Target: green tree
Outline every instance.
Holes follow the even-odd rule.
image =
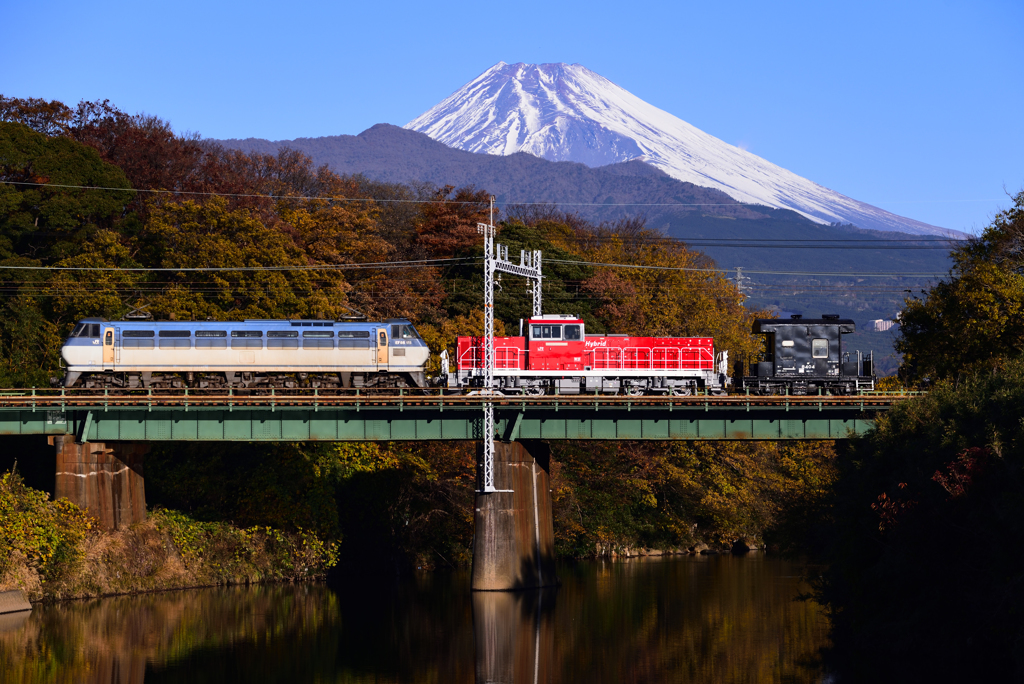
[[[978,370],[938,382],[927,395],[900,403],[878,420],[875,431],[852,445],[837,460],[838,476],[827,505],[818,514],[823,551],[813,559],[828,564],[815,594],[831,611],[836,655],[852,680],[893,681],[1019,680],[1024,673],[1022,615],[1024,611],[1024,551],[1017,542],[1024,530],[1024,359],[1006,360],[998,374]]]
[[[996,367],[1006,359],[1024,353],[1024,190],[1014,197],[1014,207],[999,213],[982,235],[954,249],[951,254],[954,264],[948,277],[933,287],[924,299],[908,299],[901,316],[901,331],[895,347],[903,356],[902,374],[907,380],[934,379],[954,376],[974,366]]]
[[[22,256],[48,263],[77,253],[77,245],[101,228],[111,228],[134,195],[123,172],[115,166],[105,163],[94,149],[63,137],[48,138],[19,123],[0,123],[0,180],[4,181],[0,186],[0,259]],[[81,189],[85,186],[104,189]]]

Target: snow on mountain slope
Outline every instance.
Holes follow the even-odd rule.
[[[601,76],[577,64],[507,64],[500,62],[406,126],[454,148],[503,156],[522,151],[553,161],[574,161],[595,167],[639,158],[677,179],[724,191],[738,201],[790,209],[821,223],[851,223],[866,229],[959,237],[963,234],[896,215],[837,193],[710,135],[680,119],[649,104]]]

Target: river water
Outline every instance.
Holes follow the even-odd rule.
[[[468,572],[432,572],[386,582],[257,586],[190,590],[38,606],[29,614],[0,616],[0,679],[4,682],[88,682],[97,684],[175,682],[322,682],[326,683],[571,682],[826,682],[816,652],[827,643],[827,621],[819,606],[795,598],[806,589],[800,578],[803,566],[752,553],[743,557],[719,556],[655,558],[560,565],[561,588],[521,593],[470,593]]]

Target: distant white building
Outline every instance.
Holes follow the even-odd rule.
[[[883,319],[874,319],[866,322],[862,327],[863,331],[880,332],[889,330],[895,326],[899,325],[898,321]]]

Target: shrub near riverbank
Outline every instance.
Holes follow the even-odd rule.
[[[74,598],[211,585],[320,578],[337,562],[338,544],[321,540],[311,531],[286,532],[270,527],[241,528],[222,522],[198,522],[179,512],[162,509],[153,510],[146,522],[113,532],[97,531],[94,519],[66,499],[50,501],[46,493],[25,486],[17,472],[9,472],[0,477],[0,590],[24,589],[32,600]]]
[[[831,541],[822,559],[830,564],[817,588],[817,599],[831,608],[839,669],[876,680],[883,672],[894,681],[946,680],[956,672],[971,679],[984,675],[1024,677],[1024,508],[1024,359],[1015,359],[991,371],[939,382],[928,395],[900,403],[877,421],[877,430],[839,459],[840,470],[822,538]]]

